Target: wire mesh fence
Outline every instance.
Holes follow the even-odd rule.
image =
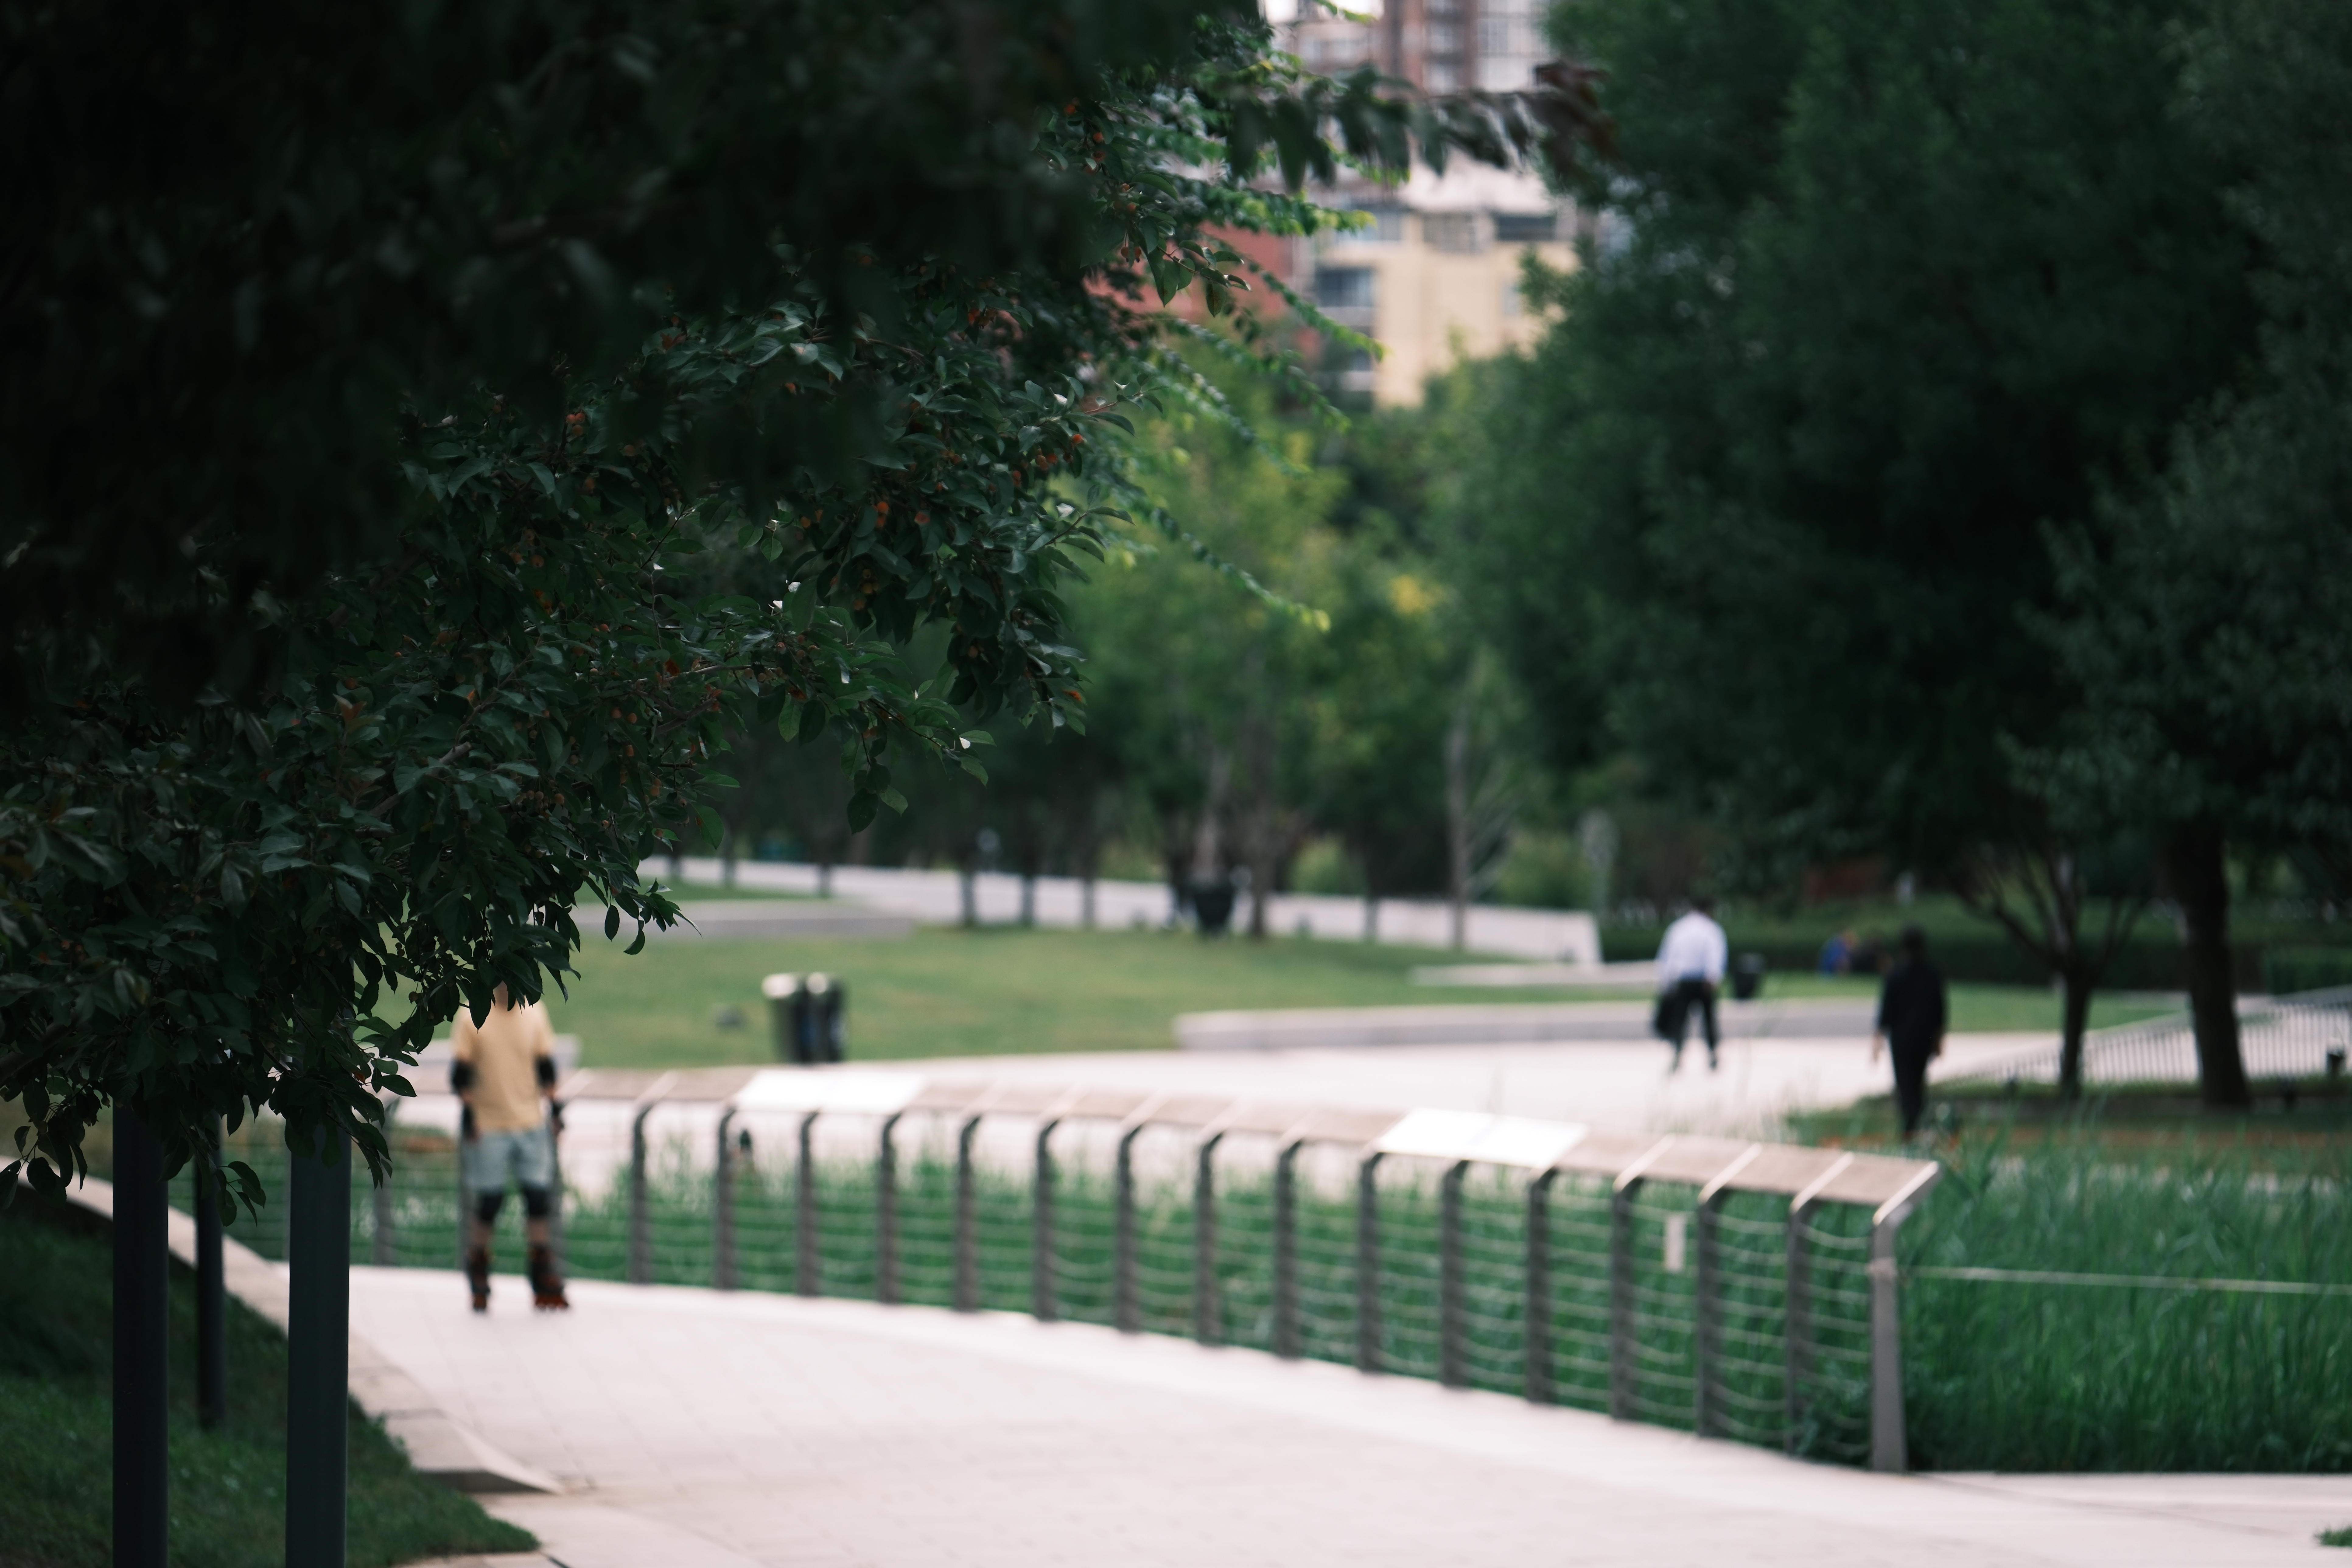
[[[717,1170],[687,1132],[647,1139],[638,1170],[593,1192],[566,1191],[557,1213],[565,1269],[579,1279],[730,1288],[1036,1315],[1171,1334],[1517,1395],[1853,1463],[1869,1455],[1868,1208],[1815,1205],[1792,1232],[1787,1200],[1738,1193],[1709,1205],[1686,1183],[1636,1184],[1622,1191],[1592,1175],[1340,1152],[1343,1180],[1301,1174],[1297,1147],[1229,1138],[1194,1150],[1190,1169],[1136,1173],[1060,1155],[1049,1130],[1028,1169],[987,1161],[937,1140],[881,1140],[862,1158],[824,1147],[803,1125],[799,1140],[731,1133]],[[450,1268],[458,1260],[463,1204],[455,1142],[443,1133],[399,1130],[394,1182],[353,1190],[353,1258],[387,1266]],[[230,1148],[282,1193],[287,1160],[274,1123],[244,1131]],[[284,1257],[282,1214],[268,1205],[232,1232],[267,1258]],[[500,1213],[493,1252],[520,1260],[521,1215],[511,1204]],[[1801,1254],[1809,1288],[1801,1323],[1792,1322],[1788,1268]]]
[[[2240,1047],[2245,1070],[2253,1080],[2294,1079],[2343,1072],[2352,1050],[2352,987],[2340,987],[2269,998],[2249,998],[2240,1003]],[[2195,1083],[2200,1076],[2193,1023],[2187,1012],[2087,1033],[2083,1043],[2082,1072],[2090,1084]],[[2059,1081],[2060,1054],[2050,1048],[1952,1076],[1947,1084],[2051,1084]]]

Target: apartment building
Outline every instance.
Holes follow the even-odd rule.
[[[1531,340],[1541,323],[1526,310],[1519,286],[1527,253],[1563,269],[1574,267],[1573,216],[1537,177],[1455,162],[1442,178],[1420,168],[1400,187],[1351,182],[1318,194],[1325,203],[1363,214],[1360,229],[1292,244],[1277,263],[1286,280],[1338,321],[1380,342],[1381,354],[1334,346],[1326,364],[1335,392],[1384,405],[1418,403],[1426,380],[1461,358],[1487,356]],[[1269,0],[1279,44],[1313,69],[1333,75],[1366,63],[1435,94],[1471,89],[1504,92],[1526,87],[1547,53],[1540,30],[1540,0],[1391,0],[1342,17],[1301,0]]]

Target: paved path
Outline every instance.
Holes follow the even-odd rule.
[[[489,1507],[533,1530],[565,1568],[738,1568],[740,1564],[946,1565],[1485,1568],[1544,1563],[1722,1568],[1724,1564],[2129,1564],[2134,1568],[2326,1563],[2312,1532],[2352,1519],[2352,1482],[2282,1478],[1878,1478],[1486,1394],[1077,1325],[758,1295],[583,1283],[570,1315],[530,1315],[520,1281],[502,1281],[492,1314],[474,1319],[456,1276],[431,1271],[354,1269],[353,1324],[488,1439],[571,1483],[565,1497],[490,1499]]]
[[[1587,912],[1479,905],[1469,910],[1465,949],[1468,953],[1598,965],[1602,958],[1598,926]],[[845,866],[834,868],[831,892],[843,900],[937,925],[959,923],[964,916],[962,882],[955,871]],[[1277,893],[1269,904],[1268,926],[1273,934],[1352,942],[1364,940],[1366,917],[1361,898]],[[1157,927],[1169,921],[1173,905],[1166,884],[1102,879],[1095,884],[1094,924],[1106,929]],[[1429,900],[1383,900],[1377,911],[1375,935],[1380,942],[1443,950],[1452,945],[1451,905]],[[1076,927],[1085,918],[1084,886],[1075,879],[1045,876],[1035,880],[1031,918],[1041,926]],[[810,865],[740,862],[735,884],[740,890],[814,894],[819,870]],[[992,872],[974,877],[975,918],[984,924],[1012,924],[1021,917],[1022,886],[1017,875]],[[707,887],[720,886],[724,865],[716,858],[688,857],[676,878],[667,858],[646,861],[640,876]],[[1249,919],[1246,894],[1234,911],[1237,928]]]

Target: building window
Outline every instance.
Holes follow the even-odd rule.
[[[1494,215],[1495,240],[1499,244],[1528,244],[1551,242],[1559,237],[1559,221],[1557,213],[1527,214],[1497,213]]]
[[[1345,232],[1338,237],[1348,243],[1400,243],[1403,237],[1403,211],[1393,207],[1379,207],[1361,211],[1359,216],[1370,220],[1367,226]]]
[[[1423,215],[1422,223],[1424,243],[1433,249],[1452,253],[1473,253],[1482,248],[1479,215],[1473,213],[1431,213]]]
[[[1324,267],[1318,268],[1315,277],[1315,296],[1317,303],[1328,310],[1370,310],[1376,302],[1376,271],[1370,267]]]

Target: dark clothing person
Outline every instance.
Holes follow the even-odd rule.
[[[1660,1016],[1666,1025],[1660,1032],[1674,1048],[1674,1060],[1677,1067],[1689,1034],[1690,1023],[1694,1012],[1698,1014],[1711,1069],[1718,1063],[1719,1037],[1717,1009],[1718,987],[1706,979],[1693,976],[1678,980],[1661,1000]]]
[[[1925,1114],[1927,1065],[1940,1051],[1948,1019],[1948,994],[1942,974],[1907,941],[1905,959],[1884,978],[1874,1041],[1874,1060],[1879,1039],[1884,1040],[1892,1055],[1897,1102],[1906,1136],[1916,1131]]]

